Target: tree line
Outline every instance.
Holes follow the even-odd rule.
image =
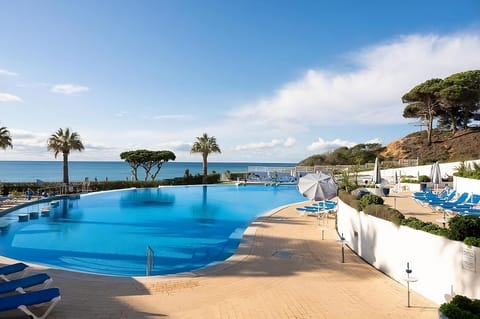
[[[154,151],[143,149],[123,152],[119,156],[130,165],[132,173],[132,180],[138,181],[138,170],[141,166],[145,171],[145,181],[150,180],[155,181],[164,163],[176,159],[176,155],[171,151],[168,150]],[[79,133],[71,131],[70,128],[60,128],[47,139],[47,150],[54,153],[55,158],[62,153],[63,161],[63,183],[69,185],[68,157],[72,151],[82,151],[85,149]],[[191,149],[191,153],[199,153],[202,155],[203,167],[203,183],[208,183],[208,155],[212,153],[222,153],[215,137],[206,133],[196,138]],[[13,148],[12,138],[9,130],[5,127],[0,127],[0,149]]]
[[[299,165],[307,166],[324,165],[360,165],[366,163],[375,161],[375,159],[384,148],[380,143],[366,143],[364,144],[358,144],[352,147],[340,147],[331,152],[310,156],[299,163]]]

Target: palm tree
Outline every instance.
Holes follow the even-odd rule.
[[[70,132],[70,128],[66,128],[64,131],[61,127],[56,133],[51,135],[47,142],[48,142],[47,149],[54,152],[55,159],[59,153],[63,153],[63,182],[68,185],[69,181],[68,168],[68,158],[70,151],[75,150],[80,151],[84,150],[84,146],[81,141],[78,133],[74,132]]]
[[[206,132],[201,136],[195,138],[197,139],[192,146],[191,153],[201,153],[203,160],[203,183],[206,184],[207,182],[207,158],[210,153],[222,153],[218,145],[215,137],[209,137]]]
[[[8,147],[13,148],[12,141],[11,136],[10,138],[10,133],[6,127],[0,127],[0,148],[5,150]]]

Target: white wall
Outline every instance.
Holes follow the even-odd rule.
[[[454,180],[453,187],[458,193],[468,192],[466,193],[480,194],[480,180],[458,177],[454,176]]]
[[[405,284],[407,261],[413,271],[411,276],[417,277],[419,281],[410,284],[410,288],[439,304],[446,302],[452,293],[465,295],[471,298],[480,299],[480,248],[472,247],[475,258],[475,272],[463,268],[464,248],[470,249],[461,242],[449,240],[443,237],[416,230],[403,226],[398,227],[387,221],[357,211],[339,200],[337,214],[338,231],[345,237],[350,247],[369,263],[396,280]],[[472,259],[465,259],[466,262]]]
[[[381,177],[391,183],[393,183],[395,179],[395,172],[399,178],[402,176],[411,176],[416,177],[422,175],[430,176],[432,164],[426,165],[410,167],[406,167],[391,169],[381,169]],[[440,163],[439,165],[442,176],[453,176],[453,174],[462,163],[463,162],[453,162],[449,163]],[[473,160],[471,161],[464,161],[465,165],[473,165],[473,163],[480,164],[480,160]],[[369,174],[373,174],[373,171],[366,173]]]

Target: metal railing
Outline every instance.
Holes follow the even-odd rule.
[[[146,259],[146,276],[150,276],[152,272],[154,265],[154,253],[153,249],[149,246],[147,246]]]

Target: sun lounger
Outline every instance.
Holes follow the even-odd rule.
[[[0,311],[8,311],[18,309],[22,311],[31,318],[38,319],[42,319],[46,318],[53,309],[57,302],[61,300],[60,294],[60,290],[57,288],[50,288],[48,289],[41,290],[20,294],[12,295],[0,298]],[[50,303],[49,307],[46,310],[42,315],[37,315],[30,310],[29,307],[39,305],[46,303]]]
[[[23,263],[16,263],[14,264],[1,267],[0,268],[0,278],[4,280],[5,281],[9,281],[8,277],[6,276],[13,274],[21,272],[25,270],[25,269],[29,266]]]
[[[425,193],[424,197],[418,196],[413,198],[421,205],[424,206],[432,206],[438,203],[442,203],[452,201],[457,193],[453,190],[452,192],[445,196],[440,197],[432,193]]]
[[[461,194],[454,200],[450,201],[443,201],[432,203],[430,205],[433,209],[438,210],[450,209],[456,207],[456,206],[464,204],[468,202],[469,194],[465,192]]]
[[[4,282],[0,282],[0,294],[17,291],[21,293],[25,293],[24,288],[29,288],[40,285],[43,285],[42,289],[47,288],[52,281],[51,277],[50,277],[45,273],[38,274],[22,278]]]
[[[313,203],[312,206],[315,207],[322,209],[332,209],[336,208],[336,202],[328,201],[324,201],[326,202],[321,202]]]
[[[475,209],[476,206],[479,205],[480,201],[480,195],[476,194],[472,194],[472,196],[466,201],[462,203],[450,206],[451,207],[444,207],[447,212],[447,213],[452,212],[462,212],[462,211]]]

